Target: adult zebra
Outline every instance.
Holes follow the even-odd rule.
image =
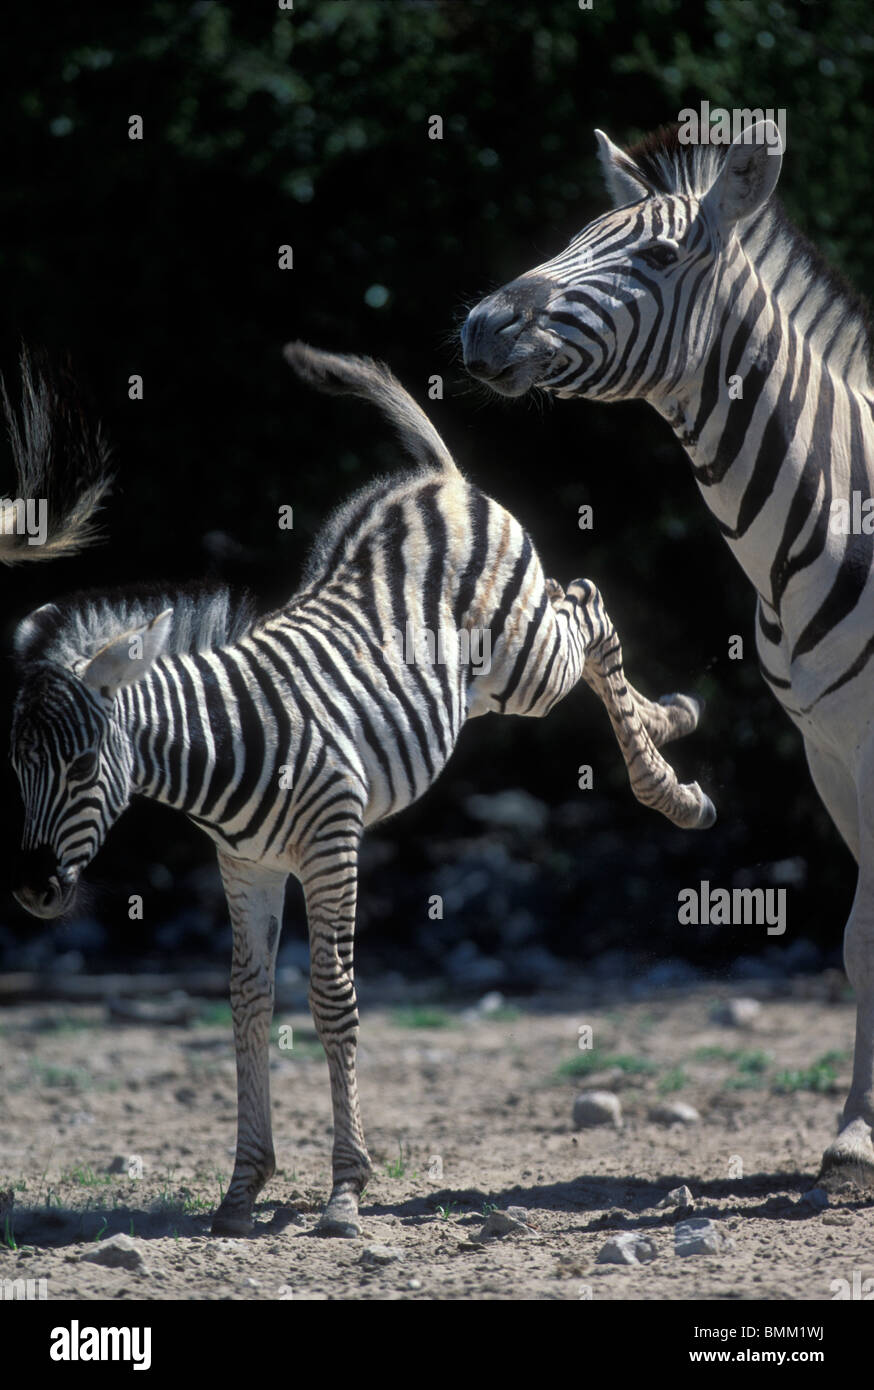
[[[595,219],[560,254],[508,284],[473,308],[462,330],[463,350],[469,372],[503,395],[517,396],[535,385],[558,395],[603,400],[646,399],[668,420],[691,458],[695,479],[724,536],[758,593],[756,640],[764,678],[802,733],[814,785],[859,864],[857,890],[845,934],[845,966],[858,998],[853,1079],[837,1138],[824,1153],[821,1177],[850,1176],[874,1186],[874,736],[870,728],[874,711],[874,536],[863,525],[856,534],[842,534],[841,511],[874,493],[874,398],[870,333],[864,307],[788,220],[773,195],[783,156],[774,122],[758,121],[729,146],[682,144],[676,131],[656,133],[625,153],[597,131],[602,165],[616,209]]]
[[[79,877],[134,794],[141,793],[183,811],[215,841],[234,931],[231,994],[238,1074],[238,1133],[234,1176],[213,1222],[214,1232],[248,1233],[255,1197],[274,1171],[269,1094],[268,1051],[275,960],[288,873],[304,887],[310,937],[310,1004],[329,1067],[334,1117],[333,1188],[318,1228],[325,1235],[358,1234],[358,1199],[370,1170],[358,1105],[355,1063],[358,1022],[352,963],[358,848],[363,829],[417,800],[447,764],[464,720],[489,712],[544,716],[582,676],[604,701],[638,798],[686,828],[712,824],[714,808],[696,784],[682,786],[654,746],[695,729],[697,702],[679,694],[652,705],[625,682],[619,641],[593,584],[575,580],[565,593],[544,575],[532,543],[517,521],[463,478],[434,428],[388,370],[367,360],[334,356],[296,344],[285,351],[298,375],[321,389],[361,395],[378,406],[396,428],[418,468],[374,482],[341,506],[316,539],[300,588],[284,608],[261,617],[230,604],[227,592],[81,595],[38,609],[21,623],[14,641],[21,679],[13,719],[12,758],[25,800],[25,827],[15,895],[32,913],[50,919],[70,906]],[[10,431],[22,478],[40,485],[57,454],[49,409],[57,397],[25,372],[23,425]],[[98,497],[103,457],[98,453],[82,499],[53,524],[56,551],[80,543]],[[470,661],[470,637],[488,635],[488,661],[484,641]],[[10,537],[6,559],[21,554]]]

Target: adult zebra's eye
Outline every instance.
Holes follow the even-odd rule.
[[[674,248],[665,243],[659,243],[639,253],[642,260],[648,265],[656,269],[662,269],[676,262],[678,258],[678,253]]]
[[[99,758],[96,752],[86,752],[76,758],[68,769],[68,781],[85,782],[95,777],[99,766]]]

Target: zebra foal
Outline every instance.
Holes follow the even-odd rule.
[[[637,797],[684,828],[709,826],[716,814],[697,784],[681,785],[656,746],[696,728],[698,704],[679,694],[652,704],[625,682],[619,640],[593,583],[577,579],[565,590],[545,578],[531,541],[516,520],[463,477],[431,423],[387,369],[366,359],[332,356],[295,343],[285,353],[298,375],[320,389],[363,396],[380,408],[397,430],[416,467],[372,482],[342,505],[318,535],[298,590],[283,608],[257,618],[225,592],[77,597],[38,609],[20,624],[14,640],[21,681],[13,719],[12,755],[27,811],[15,896],[36,916],[55,917],[71,904],[79,876],[134,793],[146,795],[182,810],[215,841],[233,927],[231,995],[238,1078],[238,1131],[234,1174],[211,1227],[217,1233],[248,1234],[256,1196],[275,1170],[267,1067],[275,962],[288,873],[301,881],[306,901],[311,953],[310,1005],[329,1068],[334,1120],[332,1192],[317,1229],[325,1235],[358,1234],[358,1199],[371,1170],[359,1111],[355,1063],[359,1020],[352,968],[358,849],[363,829],[417,800],[445,767],[465,720],[490,712],[543,716],[583,677],[605,704]],[[424,643],[408,661],[397,634],[489,635],[490,661],[476,672],[461,641],[442,643],[442,660]],[[17,437],[47,438],[50,421]],[[39,409],[39,389],[24,392],[31,412]]]

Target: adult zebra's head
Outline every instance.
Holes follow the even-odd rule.
[[[117,691],[139,679],[166,644],[172,610],[161,613],[143,628],[114,637],[89,659],[71,663],[53,658],[51,642],[58,624],[59,610],[49,603],[24,620],[15,634],[15,651],[22,677],[13,714],[11,757],[26,806],[20,857],[13,883],[13,894],[26,909],[40,918],[55,918],[72,905],[81,871],[94,858],[110,828],[128,804],[132,791],[133,750],[118,718]]]
[[[731,146],[680,144],[676,131],[649,138],[626,154],[598,130],[600,158],[616,209],[593,220],[560,255],[529,271],[481,301],[469,314],[462,330],[463,359],[470,373],[502,395],[517,396],[536,386],[565,397],[576,395],[605,400],[655,396],[675,385],[699,366],[711,335],[718,296],[733,268],[740,274],[744,260],[737,232],[767,203],[780,173],[782,148],[776,124],[762,120],[748,127]]]

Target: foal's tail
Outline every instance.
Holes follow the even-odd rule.
[[[16,477],[14,496],[0,493],[0,563],[10,565],[71,555],[95,542],[101,535],[94,519],[109,490],[112,478],[109,468],[110,450],[99,425],[87,417],[68,366],[52,371],[43,353],[31,354],[23,345],[20,353],[21,401],[18,411],[13,405],[4,380],[0,377],[0,394]]]
[[[456,465],[447,447],[428,417],[401,385],[387,366],[370,358],[328,353],[301,342],[293,342],[284,347],[284,356],[298,376],[316,389],[331,394],[349,394],[368,399],[379,408],[395,428],[405,446],[420,465],[456,473]]]

